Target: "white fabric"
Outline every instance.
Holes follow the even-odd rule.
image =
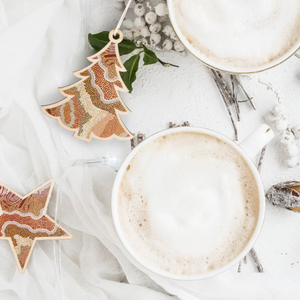
[[[138,300],[197,299],[205,300],[220,299],[298,299],[300,294],[300,285],[296,285],[289,277],[272,272],[258,274],[253,267],[245,273],[238,274],[235,268],[219,276],[210,279],[194,282],[178,282],[159,277],[143,269],[124,250],[118,239],[112,223],[110,208],[110,198],[113,183],[119,163],[130,151],[129,142],[103,142],[95,141],[89,144],[71,138],[71,133],[60,128],[57,122],[44,116],[40,108],[40,104],[48,104],[63,99],[57,91],[57,86],[64,86],[77,80],[70,74],[74,69],[74,57],[85,56],[79,51],[88,49],[86,37],[88,32],[96,32],[113,29],[119,16],[111,1],[100,0],[0,0],[0,169],[0,180],[21,194],[25,194],[53,176],[57,181],[48,209],[49,216],[55,217],[56,197],[59,187],[63,189],[61,202],[58,208],[58,216],[60,224],[73,234],[73,240],[60,242],[62,256],[57,258],[58,242],[46,241],[37,243],[25,274],[20,275],[15,264],[8,242],[0,241],[0,299],[9,300],[98,299]],[[108,157],[111,166],[99,163],[88,165],[77,164],[70,169],[64,185],[62,183],[63,174],[74,161],[84,158],[100,158],[104,156]],[[183,118],[188,119],[188,111]],[[58,264],[61,259],[61,272]],[[67,154],[62,145],[68,150]]]

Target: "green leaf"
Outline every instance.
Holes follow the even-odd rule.
[[[89,33],[88,38],[90,45],[97,51],[99,51],[106,46],[109,42],[109,33],[108,31],[104,31],[96,34],[93,34]],[[119,47],[119,52],[121,56],[124,55],[129,54],[137,48],[137,47],[133,41],[127,39],[123,39],[123,41],[118,45]]]
[[[156,55],[153,51],[148,49],[147,47],[143,45],[144,51],[144,55],[143,62],[144,60],[144,65],[149,65],[154,64],[158,62],[158,59]]]
[[[132,86],[133,83],[136,79],[136,74],[138,70],[139,66],[140,57],[140,53],[136,55],[135,55],[130,58],[124,63],[124,67],[125,67],[127,71],[125,72],[120,73],[123,80],[130,93],[131,93],[133,89]]]
[[[124,40],[120,43],[119,44],[119,52],[121,56],[124,55],[129,54],[135,50],[137,48],[134,42],[130,40],[126,39],[122,39]]]
[[[104,31],[96,34],[93,34],[89,33],[88,35],[88,39],[91,46],[97,51],[99,51],[106,46],[109,42],[109,33],[108,31]]]

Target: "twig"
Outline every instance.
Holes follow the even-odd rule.
[[[146,138],[145,134],[139,133],[137,134],[135,134],[131,141],[131,148],[132,150],[142,142],[142,141],[146,139]]]
[[[232,75],[230,76],[231,80],[232,88],[232,93],[234,100],[236,111],[236,113],[238,121],[240,121],[240,112],[239,101],[237,101],[237,95],[235,93],[235,88],[234,81],[235,81],[234,77],[235,79],[234,75]]]
[[[262,165],[266,150],[266,146],[262,149],[260,157],[258,164],[258,167],[257,167],[259,174],[261,171]]]
[[[235,141],[238,141],[238,135],[237,128],[232,115],[230,108],[230,101],[233,101],[228,99],[228,93],[223,90],[224,89],[224,85],[225,83],[223,79],[223,84],[221,81],[220,83],[220,78],[217,74],[217,71],[210,69],[213,75],[213,77],[217,86],[222,97],[226,107],[231,121],[234,129],[235,139]],[[230,94],[230,98],[232,99],[231,92]],[[228,91],[228,89],[226,86],[226,90]],[[222,75],[218,72],[220,76]]]
[[[238,86],[243,92],[245,95],[247,99],[246,103],[247,102],[249,101],[253,109],[256,110],[256,108],[252,100],[253,98],[249,96],[249,95],[244,88],[243,85],[242,85],[237,77],[238,76],[234,76],[234,80],[235,80]]]
[[[184,122],[180,125],[175,124],[177,123],[169,122],[169,128],[184,127],[190,126],[190,123],[187,121]]]
[[[173,67],[180,68],[178,67],[180,66],[169,63],[164,62],[158,58],[158,61],[162,66],[167,67]]]
[[[238,268],[237,272],[240,273],[241,273],[242,260],[240,261],[239,262]]]
[[[253,247],[250,251],[250,253],[252,257],[257,268],[258,272],[263,273],[264,271],[261,263],[254,248]]]

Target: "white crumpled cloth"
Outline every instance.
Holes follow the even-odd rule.
[[[112,223],[110,207],[111,190],[116,173],[115,169],[130,151],[130,142],[111,141],[107,142],[94,141],[90,144],[71,138],[71,133],[61,129],[57,122],[43,115],[39,105],[52,103],[62,99],[56,88],[78,80],[71,75],[78,56],[88,65],[85,59],[88,48],[87,39],[87,32],[96,32],[113,29],[119,17],[118,11],[114,10],[112,0],[0,0],[0,180],[23,196],[53,176],[56,180],[55,189],[48,208],[48,214],[59,221],[73,236],[73,240],[57,242],[49,241],[37,242],[31,260],[24,275],[19,275],[8,241],[0,241],[0,300],[56,300],[61,299],[84,300],[113,299],[124,300],[211,299],[262,299],[266,300],[299,299],[300,289],[290,278],[269,272],[258,274],[253,267],[249,272],[237,273],[236,268],[214,278],[192,282],[182,282],[165,279],[150,273],[137,264],[126,252],[118,239]],[[106,164],[98,163],[83,163],[82,159],[101,159],[106,156]],[[61,193],[60,201],[56,202],[58,192]],[[189,118],[187,110],[184,118]]]

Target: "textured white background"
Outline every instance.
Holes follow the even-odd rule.
[[[103,157],[108,155],[118,158],[114,165],[116,169],[130,151],[130,142],[111,141],[107,142],[94,141],[89,144],[73,139],[70,132],[61,129],[57,122],[42,115],[39,105],[52,103],[62,99],[56,88],[77,81],[71,72],[89,64],[85,58],[88,54],[87,34],[113,29],[121,13],[114,9],[112,1],[106,0],[74,1],[0,0],[0,105],[3,116],[0,122],[1,144],[0,179],[20,193],[25,194],[52,176],[60,183],[64,171],[71,163],[61,146],[62,142],[72,159]],[[248,295],[254,295],[250,284],[248,292],[242,293],[238,284],[233,288],[218,289],[214,284],[222,282],[220,278],[212,283],[197,283],[185,286],[180,283],[170,283],[152,276],[150,281],[129,262],[119,249],[108,215],[101,211],[109,201],[108,196],[114,175],[104,168],[95,166],[77,175],[65,189],[62,212],[62,223],[74,234],[73,245],[63,241],[63,262],[66,285],[65,299],[167,299],[159,286],[183,299],[221,299],[226,296],[232,299],[243,299]],[[190,55],[184,57],[174,54],[159,54],[162,60],[177,64],[180,68],[164,68],[159,65],[144,67],[138,72],[133,94],[122,94],[124,101],[133,113],[121,118],[132,132],[142,132],[149,135],[167,127],[169,121],[177,123],[188,121],[193,125],[213,129],[233,138],[233,130],[223,102],[208,69]],[[296,299],[296,294],[300,295],[299,285],[300,273],[300,215],[267,204],[266,218],[263,230],[255,246],[267,275],[274,275],[287,281],[288,288],[280,287],[282,294],[272,293],[273,289],[279,289],[278,284],[260,285],[253,279],[253,284],[260,292],[248,299],[260,299],[264,290],[266,299]],[[263,122],[263,116],[276,102],[274,95],[259,83],[258,79],[272,83],[281,93],[291,125],[300,123],[300,60],[293,57],[285,63],[269,71],[251,76],[242,80],[247,91],[253,98],[258,111],[253,111],[248,104],[241,104],[241,122],[237,125],[241,140]],[[59,299],[53,265],[52,243],[37,244],[26,274],[21,277],[16,271],[9,248],[3,240],[0,244],[0,259],[6,263],[0,267],[0,299]],[[277,138],[267,149],[261,175],[266,191],[274,184],[289,180],[300,180],[300,167],[286,170],[279,155]],[[251,261],[242,266],[242,272],[254,274],[255,270]],[[54,216],[55,200],[49,207],[49,214]],[[126,280],[133,285],[119,285],[114,282]],[[47,268],[47,275],[39,263],[40,259]],[[89,189],[89,177],[94,187]],[[227,285],[227,279],[223,278],[223,287]],[[107,195],[101,196],[104,189]],[[58,189],[57,184],[53,199]],[[82,211],[87,214],[83,218]]]

